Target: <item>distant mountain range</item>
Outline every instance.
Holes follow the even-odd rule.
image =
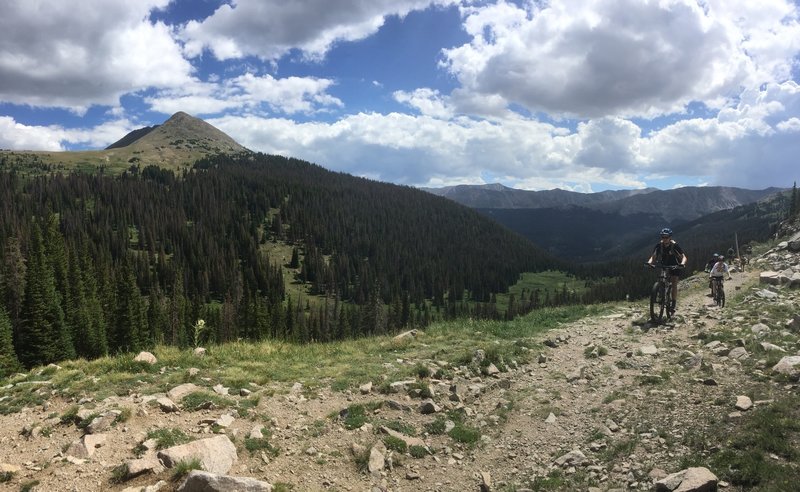
[[[465,185],[425,190],[478,210],[559,257],[580,261],[603,261],[622,255],[642,253],[631,249],[630,244],[649,244],[663,226],[680,230],[682,225],[718,212],[729,211],[773,197],[783,190],[776,188],[755,190],[727,187],[684,187],[671,190],[645,189],[580,193],[561,190],[532,191],[509,188],[499,184],[481,186]],[[775,219],[771,214],[768,218],[750,217],[750,221],[769,221]],[[737,228],[743,224],[729,226],[731,243]],[[725,224],[715,224],[714,230],[725,229]],[[748,230],[765,230],[748,226]]]

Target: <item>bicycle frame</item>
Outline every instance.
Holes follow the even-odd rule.
[[[723,277],[712,277],[712,282],[714,282],[714,300],[717,306],[724,307],[725,303],[725,297]]]
[[[680,268],[681,266],[657,264],[653,265],[647,264],[648,266],[660,269],[658,280],[654,283],[651,291],[650,304],[650,308],[651,320],[659,323],[665,319],[669,320],[674,313],[672,307],[672,285],[669,273],[673,270]]]

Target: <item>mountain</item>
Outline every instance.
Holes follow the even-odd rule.
[[[638,190],[605,191],[597,193],[579,193],[558,189],[539,191],[521,190],[507,187],[501,184],[496,183],[484,185],[461,185],[438,188],[420,188],[425,191],[448,198],[471,208],[502,208],[507,209],[530,208],[549,208],[575,206],[587,206],[616,201],[628,197],[653,192],[655,188],[649,188]]]
[[[782,190],[775,188],[754,190],[726,187],[687,187],[668,190],[647,189],[639,190],[605,191],[598,193],[579,193],[562,190],[530,191],[513,189],[496,184],[481,186],[468,185],[425,190],[472,207],[503,225],[527,238],[552,254],[564,259],[580,262],[603,262],[623,255],[642,254],[640,250],[632,250],[630,244],[649,244],[661,228],[667,226],[677,230],[683,224],[716,213],[755,203],[775,195]],[[769,216],[749,217],[747,229],[762,234],[773,219]],[[739,221],[727,225],[727,230],[734,231],[743,224]],[[726,229],[726,224],[714,224],[714,228]]]
[[[177,112],[161,125],[141,128],[129,133],[103,150],[64,152],[26,151],[0,151],[0,169],[14,169],[36,174],[45,171],[66,171],[79,170],[85,172],[92,172],[101,167],[112,174],[119,174],[132,167],[152,165],[174,170],[190,168],[195,161],[206,156],[220,154],[231,154],[249,151],[225,133],[202,120],[183,112]]]
[[[538,191],[522,190],[507,187],[501,184],[489,184],[487,185],[462,185],[438,188],[420,188],[426,191],[450,199],[468,207],[482,209],[550,209],[583,207],[615,214],[628,215],[644,213],[658,215],[666,222],[690,220],[715,212],[754,202],[779,191],[778,187],[761,190],[751,190],[729,187],[685,187],[668,190],[649,188],[633,190],[610,190],[594,193],[581,193],[558,189]]]
[[[646,194],[634,195],[622,198],[618,200],[599,203],[590,207],[597,210],[624,215],[628,215],[646,213],[658,216],[668,223],[692,220],[719,211],[732,209],[736,207],[756,202],[779,192],[781,189],[772,187],[761,190],[752,190],[730,187],[684,187],[668,190],[656,190]]]

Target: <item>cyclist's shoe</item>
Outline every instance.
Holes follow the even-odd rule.
[[[674,314],[674,313],[676,310],[676,301],[674,300],[672,300],[670,304],[669,309],[670,315]]]

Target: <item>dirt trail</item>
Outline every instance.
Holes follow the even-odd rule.
[[[574,448],[586,455],[587,463],[563,467],[563,474],[579,474],[579,483],[599,483],[599,489],[647,489],[653,480],[647,475],[675,465],[688,424],[696,421],[714,399],[731,399],[738,389],[735,365],[727,365],[710,377],[688,367],[686,360],[704,354],[700,332],[713,332],[722,316],[707,294],[706,281],[699,277],[683,281],[676,318],[667,325],[638,324],[648,311],[645,301],[621,305],[610,315],[582,319],[545,334],[548,347],[532,363],[494,377],[475,377],[461,382],[475,391],[464,401],[466,420],[481,431],[483,444],[473,447],[458,444],[446,435],[424,435],[424,428],[436,417],[418,412],[419,401],[404,396],[332,392],[326,388],[310,399],[287,391],[263,398],[251,418],[237,418],[226,432],[239,447],[239,460],[228,474],[293,485],[292,491],[333,490],[449,491],[480,490],[482,481],[490,479],[493,490],[522,490],[534,480],[552,473],[553,461]],[[133,450],[149,429],[178,427],[191,436],[205,431],[200,420],[219,417],[220,409],[166,414],[126,397],[112,404],[135,407],[132,417],[107,433],[107,440],[88,460],[74,463],[65,460],[64,449],[83,434],[74,426],[56,425],[53,420],[74,403],[54,399],[44,406],[0,417],[0,462],[21,467],[9,482],[0,484],[0,490],[19,490],[21,484],[36,480],[39,484],[32,491],[105,491],[152,485],[161,480],[168,481],[160,490],[174,490],[178,484],[169,481],[169,472],[140,477],[118,485],[108,482],[114,468],[133,457]],[[385,438],[374,429],[346,430],[332,415],[356,403],[366,403],[391,399],[400,405],[384,405],[370,417],[376,420],[399,421],[415,428],[433,453],[420,459],[386,451],[387,467],[375,476],[358,470],[352,451],[354,443],[370,446]],[[276,457],[245,450],[242,443],[255,424],[265,424],[280,452]],[[758,274],[749,271],[726,283],[726,291],[733,294]],[[447,398],[449,381],[434,386],[436,402],[443,407],[456,405]],[[34,437],[20,435],[24,428],[37,424],[49,430]],[[705,352],[706,360],[714,364],[714,356]],[[732,301],[725,309],[738,309]]]

